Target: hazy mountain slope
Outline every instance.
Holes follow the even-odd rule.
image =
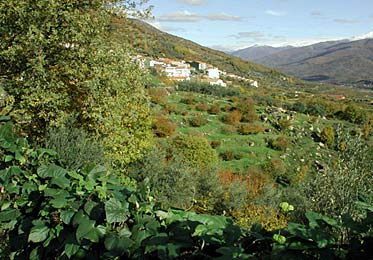
[[[354,84],[360,81],[373,81],[373,39],[365,39],[356,41],[349,41],[325,42],[303,47],[293,48],[285,50],[257,59],[253,59],[253,61],[267,66],[275,68],[290,74],[307,80],[324,81],[331,83],[344,84]]]
[[[113,40],[121,44],[126,44],[133,48],[135,52],[145,54],[156,57],[165,57],[182,59],[186,60],[203,61],[218,67],[223,70],[240,75],[249,77],[259,81],[259,83],[270,84],[275,86],[287,84],[282,79],[286,74],[273,69],[249,62],[243,60],[237,57],[234,57],[223,52],[214,50],[197,44],[191,41],[165,33],[144,22],[136,20],[131,20],[119,18],[112,18],[112,30],[114,33]]]
[[[291,46],[281,47],[261,46],[254,46],[250,47],[232,52],[231,51],[231,55],[250,61],[254,61],[254,62],[259,59],[263,58],[267,56],[272,55],[281,51],[293,48],[295,48]]]

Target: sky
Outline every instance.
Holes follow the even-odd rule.
[[[323,41],[345,39],[364,35],[373,31],[373,0],[149,0],[148,5],[154,6],[152,10],[153,19],[146,21],[154,26],[163,31],[195,42],[208,47],[223,50],[235,50],[255,45],[285,46],[290,45],[301,46]]]

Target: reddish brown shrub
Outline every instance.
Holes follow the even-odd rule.
[[[203,102],[204,103],[201,103],[196,106],[196,110],[201,111],[205,111],[209,110],[209,108],[207,104]]]
[[[166,95],[167,95],[167,91],[165,89],[161,88],[150,88],[148,91],[148,93],[150,97],[152,102],[156,104],[159,104],[164,103]]]
[[[240,122],[242,117],[242,113],[241,112],[237,110],[233,110],[225,115],[223,119],[224,122],[231,125],[238,125]]]
[[[216,141],[211,141],[210,144],[213,149],[215,149],[221,145],[221,141],[215,140]]]
[[[176,125],[169,119],[163,116],[156,116],[153,121],[153,126],[152,126],[154,134],[158,137],[164,137],[173,135],[176,129]]]
[[[212,105],[209,109],[208,112],[210,114],[216,115],[220,113],[220,106],[217,104]]]

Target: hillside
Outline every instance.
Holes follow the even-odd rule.
[[[262,57],[257,57],[254,55],[246,56],[249,60],[271,67],[275,68],[305,80],[316,81],[320,81],[334,84],[349,85],[361,85],[367,87],[373,80],[373,76],[371,72],[373,68],[373,39],[365,39],[354,41],[343,41],[325,42],[303,47],[291,48],[286,50],[282,50]],[[238,56],[245,57],[241,51],[234,54]],[[255,48],[250,50],[246,50],[245,55],[249,52],[255,52]]]
[[[206,62],[228,72],[255,79],[261,83],[261,85],[282,86],[286,83],[282,79],[288,76],[282,72],[249,62],[243,60],[237,57],[234,57],[223,52],[214,50],[197,44],[191,41],[165,33],[142,21],[125,19],[116,17],[112,19],[112,29],[114,32],[113,40],[121,44],[127,44],[132,47],[136,53],[144,54],[155,57],[163,57]]]

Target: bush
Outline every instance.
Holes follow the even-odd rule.
[[[238,127],[238,133],[243,134],[241,135],[245,135],[254,134],[263,133],[265,129],[263,126],[257,125],[256,125],[243,124]]]
[[[268,161],[262,165],[263,171],[270,175],[277,182],[281,184],[287,185],[290,184],[291,180],[291,176],[288,174],[286,166],[283,162],[283,161],[277,159],[268,160]]]
[[[196,110],[201,111],[208,111],[209,109],[209,108],[207,104],[203,102],[204,103],[201,103],[196,106]]]
[[[284,131],[288,130],[291,126],[291,120],[287,120],[289,119],[281,118],[283,119],[278,120],[277,125],[278,126],[279,130]]]
[[[223,117],[223,121],[228,124],[231,125],[238,125],[240,122],[242,118],[242,114],[241,112],[237,110],[234,110],[228,113]]]
[[[369,118],[367,112],[364,110],[360,108],[355,105],[351,105],[347,106],[343,113],[343,119],[344,119],[350,122],[358,124],[364,124],[369,122]]]
[[[169,114],[173,113],[177,115],[183,114],[182,113],[183,111],[174,104],[168,104],[164,106],[164,111]]]
[[[219,155],[222,159],[222,160],[226,161],[239,160],[243,158],[243,154],[234,152],[235,151],[223,151],[225,152],[221,152]]]
[[[191,94],[189,94],[187,95],[179,101],[182,103],[190,105],[195,104],[196,101],[194,96]]]
[[[329,148],[333,148],[334,147],[335,139],[335,131],[333,127],[331,126],[327,126],[322,130],[320,134],[320,138],[321,142],[325,143]]]
[[[216,115],[220,113],[220,106],[217,104],[212,105],[208,110],[208,113],[211,114]]]
[[[186,163],[192,167],[202,168],[214,166],[218,162],[218,158],[216,152],[210,145],[206,138],[202,136],[186,134],[179,134],[173,138],[170,142],[170,156],[178,156]]]
[[[165,102],[165,98],[167,94],[167,91],[163,88],[151,88],[147,90],[152,102],[156,104],[161,104]]]
[[[280,136],[275,139],[270,139],[268,142],[268,147],[272,149],[281,151],[285,151],[287,150],[290,143],[289,140],[282,136]]]
[[[238,111],[239,110],[242,114],[242,118],[241,121],[244,122],[254,122],[258,120],[258,117],[256,113],[256,109],[254,103],[254,101],[250,99],[241,99],[236,107]]]
[[[305,113],[306,111],[306,107],[304,103],[300,101],[295,102],[293,105],[292,105],[290,109],[297,112],[301,113]]]
[[[213,141],[211,141],[210,144],[213,149],[215,149],[221,145],[221,141],[217,140]]]
[[[172,120],[167,118],[163,116],[156,116],[153,121],[153,130],[154,134],[158,137],[163,137],[172,136],[174,133],[176,129],[176,125],[172,122]]]
[[[45,141],[45,147],[53,150],[57,152],[67,169],[72,170],[77,170],[90,163],[104,165],[105,163],[103,150],[97,141],[90,137],[88,135],[83,129],[78,129],[71,126],[66,126],[68,127],[53,128],[49,130],[46,136]]]
[[[208,122],[208,121],[205,116],[201,115],[195,115],[191,117],[188,120],[189,125],[193,127],[199,127],[207,124]]]

